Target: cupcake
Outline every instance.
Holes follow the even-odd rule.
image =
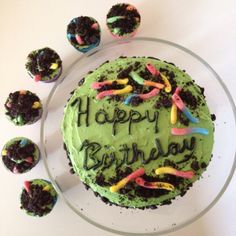
[[[129,4],[121,3],[113,6],[112,7],[108,12],[106,21],[108,28],[113,36],[117,38],[130,37],[134,36],[136,32],[138,27],[139,27],[141,18],[139,13],[135,7]]]
[[[27,57],[26,68],[29,74],[36,82],[39,81],[47,83],[52,82],[59,78],[61,74],[62,70],[62,62],[58,54],[53,50],[47,47],[44,48],[32,51]]]
[[[83,53],[84,53],[99,45],[101,36],[100,27],[98,23],[94,18],[86,16],[81,16],[71,20],[71,21],[67,27],[67,37],[69,41],[72,45],[75,48],[79,51]]]
[[[17,137],[13,139],[12,139],[5,144],[3,148],[1,153],[2,157],[2,160],[6,168],[15,174],[19,174],[24,173],[32,169],[38,162],[40,158],[40,152],[38,146],[33,142],[29,139],[22,137]]]
[[[21,204],[20,208],[26,211],[27,214],[31,216],[37,216],[41,217],[46,215],[51,212],[57,200],[57,194],[55,190],[50,182],[42,179],[35,179],[33,180],[24,182],[24,187],[21,194],[20,199]]]
[[[34,123],[38,120],[39,120],[42,114],[42,105],[40,100],[38,96],[35,94],[27,90],[21,90],[13,93],[10,93],[5,103],[6,115],[9,119],[11,121],[16,125],[21,126]]]

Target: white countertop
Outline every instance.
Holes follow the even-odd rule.
[[[73,17],[84,15],[92,16],[97,19],[102,28],[102,45],[112,39],[105,25],[105,17],[110,7],[118,2],[113,0],[108,1],[104,0],[95,1],[89,0],[69,0],[65,1],[45,0],[38,1],[34,0],[0,0],[0,70],[1,74],[0,99],[0,142],[1,148],[10,138],[23,135],[39,143],[40,122],[29,126],[21,127],[14,126],[5,118],[3,105],[9,93],[21,89],[28,89],[38,94],[44,103],[53,84],[36,83],[29,78],[25,69],[25,59],[29,52],[40,47],[49,46],[56,50],[63,60],[65,69],[79,54],[66,40],[66,26]],[[156,37],[165,39],[184,46],[196,53],[208,62],[222,78],[236,102],[236,68],[236,0],[200,0],[196,1],[190,0],[180,0],[176,1],[166,0],[129,0],[128,2],[135,5],[141,13],[142,21],[138,36]],[[51,214],[45,217],[39,218],[29,217],[19,209],[19,194],[24,180],[34,178],[48,178],[42,160],[38,165],[27,174],[19,175],[14,175],[6,171],[1,163],[0,168],[0,181],[1,185],[0,206],[0,236],[26,235],[44,236],[53,235],[61,236],[90,235],[103,236],[114,235],[96,228],[80,218],[68,208],[65,203],[59,200]],[[235,199],[236,191],[236,177],[235,174],[226,192],[216,205],[209,212],[196,222],[174,233],[168,234],[168,236],[182,236],[186,235],[197,236],[219,236],[223,235],[232,236],[236,235],[236,203]]]

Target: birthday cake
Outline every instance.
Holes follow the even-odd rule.
[[[105,63],[82,79],[70,98],[65,108],[61,129],[66,150],[73,170],[85,185],[92,189],[103,201],[124,207],[141,208],[155,208],[159,205],[168,204],[177,196],[183,196],[206,169],[211,159],[214,139],[214,127],[204,94],[204,89],[197,85],[188,74],[173,64],[150,57],[121,57],[113,61]]]

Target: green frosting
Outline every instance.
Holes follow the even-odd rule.
[[[79,176],[82,181],[91,187],[93,191],[98,192],[102,197],[106,197],[111,202],[122,206],[135,207],[143,207],[160,204],[186,192],[191,183],[197,180],[201,175],[210,161],[213,143],[213,134],[214,126],[212,122],[208,107],[199,87],[193,82],[190,76],[178,68],[170,64],[151,58],[119,58],[116,60],[102,65],[92,73],[87,75],[83,85],[75,90],[64,110],[64,116],[61,127],[64,141],[74,170]],[[197,109],[189,109],[194,116],[199,118],[200,122],[196,124],[190,122],[188,127],[200,127],[208,129],[209,133],[206,137],[200,134],[192,134],[181,136],[175,136],[171,134],[171,128],[175,127],[180,128],[187,128],[178,121],[174,126],[170,122],[170,112],[171,108],[155,108],[156,101],[160,98],[160,94],[142,103],[135,107],[125,105],[122,101],[110,101],[107,96],[101,100],[96,100],[97,91],[91,88],[91,83],[98,81],[103,75],[106,80],[112,80],[116,79],[119,72],[133,65],[133,70],[138,74],[145,69],[146,63],[151,63],[158,69],[162,68],[174,73],[174,79],[179,86],[190,91],[197,99],[199,104]],[[192,170],[193,166],[193,162],[199,166],[195,170],[195,176],[191,179],[185,179],[181,178],[181,183],[176,185],[174,191],[167,191],[158,197],[152,197],[146,198],[135,193],[137,186],[134,181],[134,189],[128,194],[124,194],[120,191],[114,193],[110,191],[110,185],[102,186],[98,184],[97,177],[101,175],[104,176],[104,182],[108,183],[113,177],[120,180],[124,177],[119,178],[118,173],[128,167],[134,171],[140,167],[144,167],[146,175],[156,177],[155,173],[155,169],[165,166],[168,161],[174,164],[177,170]],[[145,191],[159,191],[139,187],[145,194]],[[149,158],[153,149],[156,158]],[[135,62],[140,62],[139,67],[135,66]],[[129,94],[120,96],[126,98]],[[137,155],[137,150],[140,151]]]

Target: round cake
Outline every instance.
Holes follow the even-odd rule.
[[[140,208],[155,208],[159,205],[168,204],[177,196],[183,196],[192,185],[203,173],[211,160],[214,137],[214,125],[204,95],[204,90],[193,81],[189,75],[172,63],[164,62],[152,57],[121,57],[113,61],[105,63],[81,80],[78,87],[74,91],[65,108],[61,129],[66,150],[74,171],[85,185],[89,187],[106,202],[125,207]]]

